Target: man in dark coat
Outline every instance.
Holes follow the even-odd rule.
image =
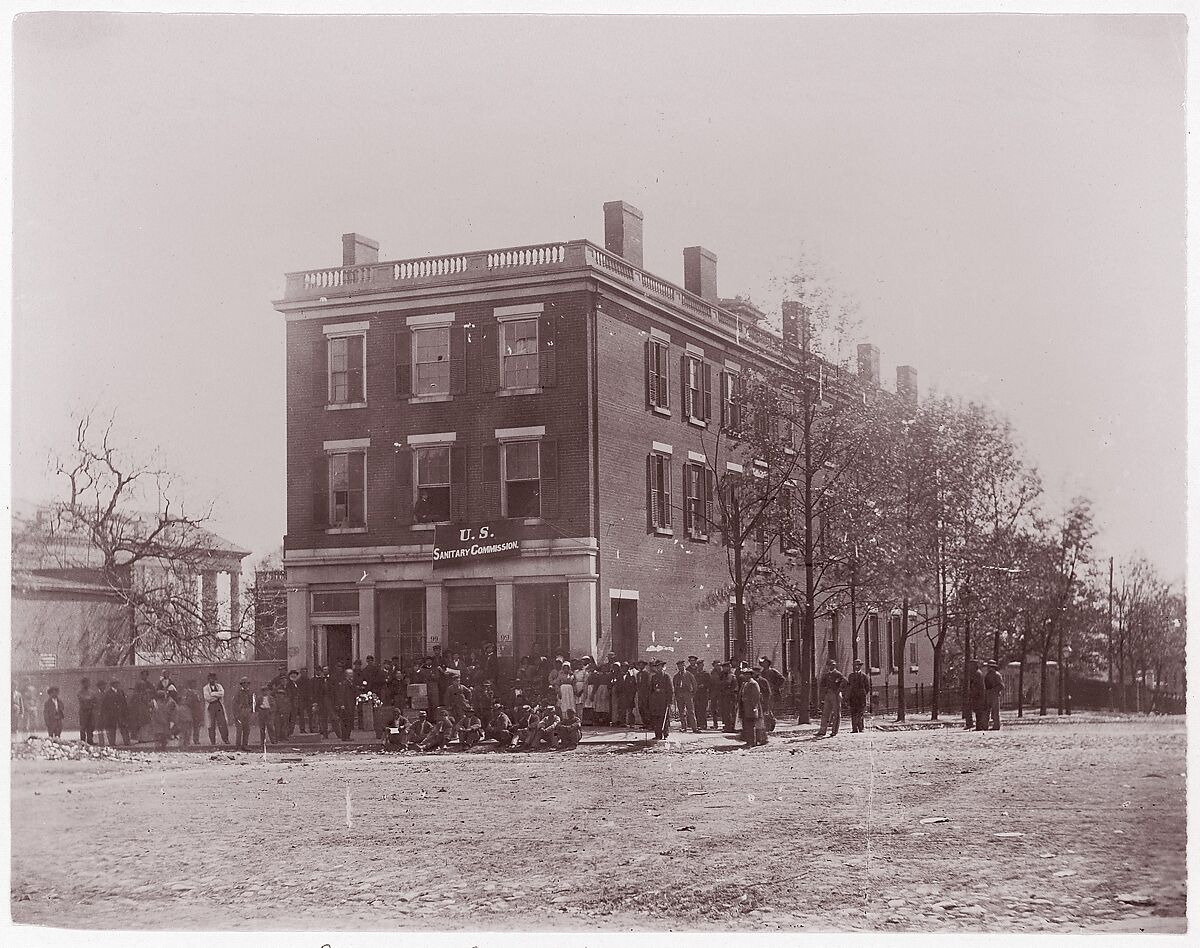
[[[685,661],[681,660],[676,663],[677,670],[672,679],[672,686],[675,703],[680,723],[680,729],[683,733],[690,729],[694,732],[698,732],[698,727],[695,711],[696,680],[691,670],[685,666]]]
[[[864,714],[868,697],[870,693],[870,680],[863,670],[864,664],[862,660],[855,660],[853,664],[854,669],[847,679],[846,695],[851,715],[852,727],[852,732],[864,732]]]
[[[94,743],[94,735],[97,706],[97,694],[90,689],[90,680],[86,677],[81,680],[81,685],[78,694],[78,704],[80,740],[89,744]]]
[[[330,704],[339,738],[344,741],[349,741],[355,721],[355,713],[359,691],[353,667],[345,669],[336,681],[331,681]]]
[[[1003,677],[999,670],[999,662],[990,659],[987,663],[987,670],[984,682],[985,698],[984,717],[984,727],[980,730],[987,729],[996,730],[1001,730],[1000,717],[1000,707],[1001,697],[1004,687]]]
[[[496,740],[501,748],[506,748],[512,745],[515,735],[513,723],[500,702],[494,702],[492,713],[485,732],[488,739]]]
[[[969,730],[973,729],[979,731],[986,730],[986,709],[985,676],[977,660],[972,660],[967,663],[967,698],[964,727]]]
[[[102,691],[100,695],[98,714],[98,729],[102,740],[106,738],[109,746],[116,746],[116,738],[118,730],[122,731],[125,744],[129,745],[129,734],[124,722],[124,716],[126,712],[124,692],[118,690],[118,681],[114,679],[108,689]]]
[[[847,683],[845,676],[840,672],[834,659],[829,659],[826,664],[826,670],[818,680],[818,694],[822,709],[820,726],[815,736],[819,738],[825,736],[828,731],[831,736],[836,736],[840,726],[841,702],[841,694]]]
[[[739,705],[741,683],[730,662],[723,662],[721,668],[722,692],[722,710],[723,730],[727,733],[738,733],[737,723],[740,709]]]
[[[673,685],[670,677],[665,671],[665,662],[660,659],[654,662],[655,671],[650,677],[650,691],[647,706],[650,721],[654,728],[656,739],[664,739],[669,735],[670,721],[670,710],[673,699]]]
[[[48,697],[43,706],[44,720],[49,737],[57,739],[61,737],[63,722],[65,715],[65,706],[59,695],[59,689],[53,686],[48,689]]]
[[[299,693],[298,710],[297,715],[300,733],[316,732],[314,718],[312,711],[312,679],[306,666],[299,670],[298,678],[296,682]]]
[[[770,685],[772,694],[772,714],[776,713],[782,705],[787,682],[784,676],[774,667],[773,662],[768,656],[761,656],[759,662],[761,673],[761,677]]]
[[[759,668],[751,666],[749,670],[751,678],[760,687],[762,712],[756,723],[756,743],[765,745],[768,741],[768,733],[774,729],[774,696],[772,687],[768,679],[761,672]]]
[[[323,739],[328,738],[331,715],[330,704],[330,681],[322,666],[316,666],[309,685],[311,724],[312,733],[320,733]]]

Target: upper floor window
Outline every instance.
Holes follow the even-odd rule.
[[[365,452],[357,451],[346,453],[337,453],[328,455],[328,526],[332,528],[364,528],[366,499]]]
[[[685,529],[689,537],[697,539],[707,539],[711,529],[714,503],[712,480],[709,472],[704,464],[699,462],[690,462],[684,465],[684,499]]]
[[[450,393],[450,326],[414,329],[412,336],[412,366],[413,394],[418,395],[445,395]]]
[[[741,425],[740,388],[740,378],[736,372],[726,371],[721,373],[721,422],[723,426],[736,429]]]
[[[327,338],[328,354],[328,400],[330,404],[352,404],[365,402],[365,379],[364,362],[365,334],[344,335]]]
[[[416,472],[415,486],[416,496],[413,511],[413,521],[420,523],[445,523],[451,521],[451,445],[437,445],[414,449]]]
[[[502,444],[503,485],[502,510],[504,517],[517,518],[537,518],[542,515],[541,502],[541,462],[539,441],[519,441]]]
[[[668,412],[670,407],[669,388],[669,370],[668,366],[669,346],[667,342],[652,338],[647,341],[647,362],[646,367],[647,389],[647,400],[649,408]]]
[[[711,415],[711,368],[703,359],[693,355],[684,355],[682,366],[683,378],[684,416],[693,422],[706,423]]]
[[[538,317],[533,318],[508,320],[501,323],[501,387],[505,389],[537,388],[539,384]]]

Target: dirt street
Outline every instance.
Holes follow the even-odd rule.
[[[1182,718],[1122,723],[1021,726],[984,734],[955,730],[846,733],[820,742],[799,734],[750,751],[602,745],[565,753],[503,754],[490,751],[421,757],[318,752],[287,763],[280,755],[165,755],[147,762],[13,760],[12,917],[19,923],[95,928],[669,929],[806,930],[962,931],[1182,930],[1185,907],[1185,733]]]

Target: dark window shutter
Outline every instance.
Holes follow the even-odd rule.
[[[451,520],[460,523],[468,519],[468,505],[467,501],[468,483],[468,469],[467,446],[455,444],[450,447],[451,487]]]
[[[702,413],[701,417],[705,422],[710,421],[712,414],[711,365],[706,362],[701,364],[702,384]]]
[[[467,392],[466,371],[466,350],[465,329],[460,326],[451,326],[449,334],[450,360],[450,394],[455,395],[463,395]]]
[[[691,488],[690,465],[685,463],[683,467],[683,524],[685,532],[690,536],[695,530],[696,526],[693,516],[693,507],[690,494]]]
[[[412,396],[411,349],[411,332],[406,329],[394,333],[395,396],[406,398]]]
[[[663,496],[661,506],[664,527],[670,528],[672,524],[672,481],[671,458],[665,455],[660,458],[663,473],[662,484],[662,490]]]
[[[539,385],[544,388],[556,386],[557,322],[558,316],[544,316],[539,322]]]
[[[681,413],[683,418],[695,417],[694,407],[691,403],[691,394],[689,386],[688,369],[689,357],[683,354],[680,359]]]
[[[395,485],[394,502],[394,512],[397,523],[407,526],[413,522],[413,451],[408,448],[402,448],[395,451],[394,466],[394,481]]]
[[[646,376],[646,392],[647,406],[653,409],[657,404],[657,377],[654,364],[654,344],[653,340],[647,340],[645,348]]]
[[[482,387],[484,391],[491,392],[499,390],[500,386],[500,324],[492,323],[480,329],[476,329],[473,334],[477,339],[481,369]]]
[[[730,422],[728,415],[726,399],[727,386],[731,383],[729,373],[722,371],[719,376],[720,425],[724,427],[728,426]]]
[[[559,474],[557,441],[552,439],[543,439],[540,443],[540,484],[541,516],[549,520],[559,517]]]
[[[499,519],[501,515],[500,452],[501,448],[500,444],[485,444],[482,450],[482,466],[483,492],[485,519]]]
[[[313,487],[313,526],[322,529],[328,526],[329,503],[328,484],[328,461],[326,455],[322,454],[314,458],[312,467]]]
[[[730,423],[732,427],[736,429],[740,427],[742,423],[742,411],[741,400],[743,392],[743,387],[741,383],[741,379],[739,375],[733,374],[731,378],[731,416]]]
[[[328,403],[329,393],[328,358],[328,340],[323,336],[314,344],[313,365],[314,400],[317,405],[324,407]]]
[[[653,531],[657,524],[657,489],[655,477],[655,455],[650,453],[647,457],[647,529]]]

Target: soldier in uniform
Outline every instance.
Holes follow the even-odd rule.
[[[512,745],[515,735],[512,721],[499,701],[493,703],[491,717],[486,732],[486,737],[495,740],[501,748],[507,748]]]
[[[472,707],[464,707],[464,713],[458,722],[458,738],[460,745],[468,749],[474,747],[483,738],[483,729],[481,720]]]
[[[690,729],[694,732],[698,732],[698,728],[695,711],[696,680],[691,670],[686,667],[683,660],[676,661],[677,671],[672,679],[672,685],[675,703],[680,723],[680,730],[684,732]]]

